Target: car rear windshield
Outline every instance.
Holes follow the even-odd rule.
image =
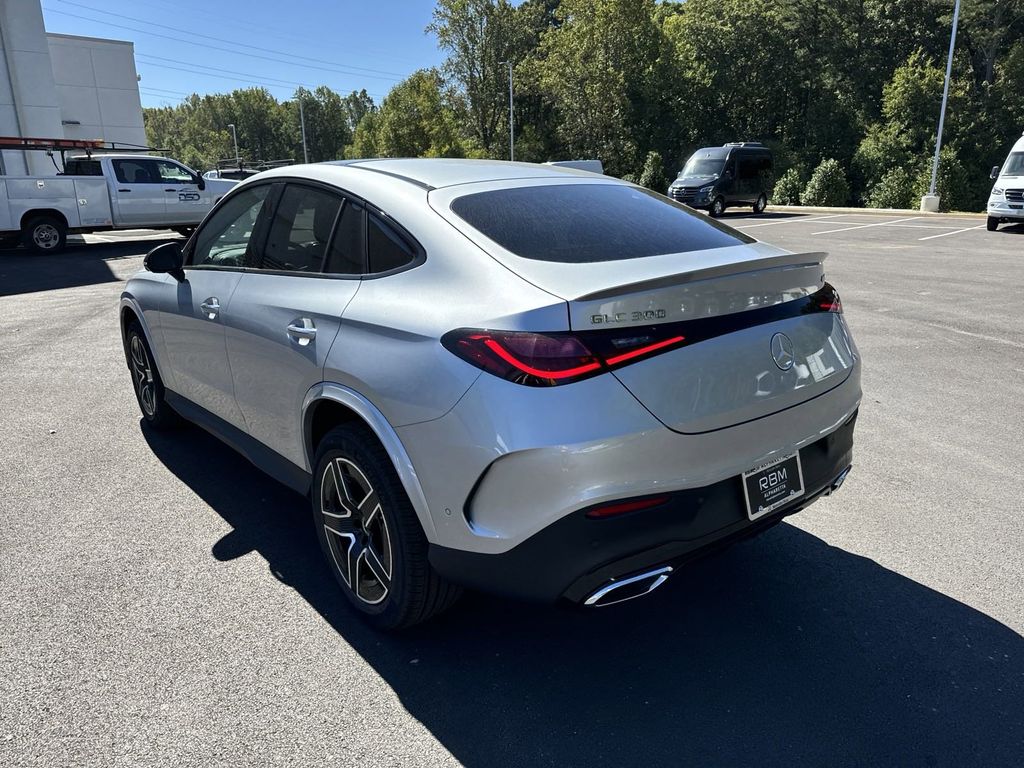
[[[701,214],[647,190],[620,184],[568,184],[514,188],[469,194],[455,199],[451,205],[452,211],[474,228],[515,255],[529,259],[566,263],[583,263],[623,260],[739,245],[753,240]]]

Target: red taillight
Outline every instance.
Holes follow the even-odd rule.
[[[603,519],[627,513],[655,507],[670,501],[668,496],[658,496],[610,504],[594,508],[585,513],[585,517],[592,519]]]
[[[578,336],[567,333],[534,333],[462,329],[446,333],[441,342],[450,351],[483,370],[510,381],[531,386],[551,386],[579,381],[641,358],[682,344],[685,338],[676,334],[667,339],[653,340],[650,334],[601,339],[601,354],[592,349]]]
[[[815,309],[818,311],[836,313],[843,313],[842,303],[838,293],[831,284],[825,283],[822,288],[812,295],[812,299],[815,303]]]

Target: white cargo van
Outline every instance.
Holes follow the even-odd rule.
[[[1015,144],[1002,167],[997,166],[992,169],[991,177],[995,182],[990,194],[987,206],[987,231],[995,231],[1002,222],[1024,222],[1024,135]]]
[[[237,182],[226,180],[207,180],[191,169],[171,159],[142,154],[104,154],[66,158],[63,173],[56,176],[0,176],[0,242],[11,246],[19,241],[34,252],[53,253],[63,249],[68,233],[84,233],[118,229],[173,229],[185,234],[198,224],[206,214]]]

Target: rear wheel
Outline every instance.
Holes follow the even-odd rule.
[[[755,202],[753,206],[753,211],[755,214],[759,214],[763,213],[767,205],[767,200],[766,195],[762,193]]]
[[[1000,219],[996,217],[987,217],[987,231],[996,231],[1000,223]]]
[[[717,196],[712,203],[709,210],[711,216],[717,218],[723,215],[726,209],[725,199],[721,196]]]
[[[131,321],[126,332],[126,339],[128,363],[132,378],[133,387],[144,419],[154,429],[163,430],[174,426],[178,421],[179,417],[165,401],[165,391],[160,376],[153,362],[153,357],[141,327],[137,321]]]
[[[61,251],[66,244],[67,228],[64,222],[53,216],[42,215],[34,217],[26,222],[22,230],[22,242],[30,250],[36,253],[55,253]]]
[[[424,621],[448,607],[457,599],[461,590],[442,579],[432,568],[427,559],[428,543],[416,515],[387,453],[373,434],[365,426],[348,424],[333,428],[323,439],[318,449],[311,497],[316,533],[329,567],[349,602],[372,624],[381,629],[397,629]]]

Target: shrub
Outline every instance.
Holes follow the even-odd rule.
[[[941,149],[940,162],[936,183],[936,193],[940,198],[940,211],[966,211],[975,210],[978,206],[972,199],[970,187],[971,181],[970,176],[961,162],[955,150],[949,147]],[[917,179],[914,197],[920,198],[928,193],[930,186],[932,163],[931,157],[922,167]]]
[[[816,168],[801,196],[802,204],[813,206],[841,206],[847,204],[849,197],[849,188],[845,173],[837,160],[829,158],[825,160]]]
[[[649,151],[645,159],[644,165],[639,177],[638,184],[642,186],[660,193],[665,194],[669,184],[664,172],[664,165],[661,155],[655,151]]]
[[[891,208],[902,209],[915,208],[915,179],[905,167],[900,166],[891,169],[883,174],[880,181],[873,186],[868,196],[867,205],[872,208]]]
[[[795,166],[788,169],[776,183],[772,197],[772,202],[779,205],[800,205],[800,194],[805,184],[800,167]]]

